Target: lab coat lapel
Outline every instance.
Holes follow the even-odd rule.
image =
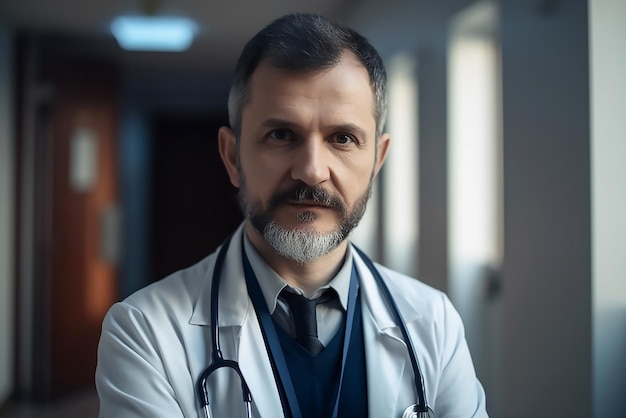
[[[281,403],[270,362],[256,314],[250,303],[250,309],[241,330],[239,349],[239,360],[241,369],[250,388],[254,403],[258,409],[260,417],[275,417],[284,416],[282,409]]]
[[[413,375],[406,345],[402,338],[401,330],[396,324],[369,269],[357,255],[353,252],[360,279],[360,289],[362,293],[363,317],[368,385],[368,393],[369,415],[377,417],[395,417],[397,413],[415,402],[414,394]],[[395,299],[402,312],[408,303],[405,299]],[[415,319],[412,315],[404,319],[408,322]],[[412,314],[415,310],[409,306],[408,312]]]
[[[222,348],[225,359],[237,359],[241,370],[251,392],[254,408],[260,417],[277,417],[283,415],[281,403],[263,338],[254,308],[248,296],[242,264],[241,249],[243,228],[241,226],[233,235],[225,261],[220,283],[219,304],[219,320],[218,327],[222,330],[230,330],[231,334],[239,337],[238,344],[229,344],[228,339],[222,340]],[[206,280],[204,287],[201,291],[190,324],[210,326],[210,280]]]

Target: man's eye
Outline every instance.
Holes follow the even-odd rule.
[[[356,142],[356,140],[352,135],[346,134],[337,134],[333,136],[333,141],[339,144],[348,144],[354,142]]]
[[[276,129],[271,131],[270,131],[267,136],[272,139],[280,141],[285,141],[289,140],[293,138],[293,136],[292,132],[286,129]]]

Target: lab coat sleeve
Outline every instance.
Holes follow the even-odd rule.
[[[477,378],[465,336],[463,323],[458,313],[446,296],[442,295],[444,307],[444,335],[443,348],[441,355],[442,372],[438,387],[436,402],[436,409],[439,418],[482,418],[487,417],[485,394],[482,386]]]
[[[98,350],[98,363],[96,373],[96,385],[100,400],[100,418],[157,418],[161,417],[174,418],[184,416],[168,378],[164,365],[160,357],[152,329],[140,310],[122,302],[116,304],[110,309],[105,318]]]

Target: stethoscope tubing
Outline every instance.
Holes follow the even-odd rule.
[[[353,247],[372,273],[388,304],[400,329],[408,351],[414,374],[416,393],[418,400],[415,413],[425,413],[429,412],[425,391],[424,381],[420,369],[416,354],[415,348],[408,333],[408,329],[399,309],[392,296],[387,286],[378,270],[370,259],[358,247],[354,246]]]
[[[197,391],[200,396],[203,411],[206,418],[211,418],[209,407],[209,395],[207,389],[207,380],[211,373],[220,368],[230,368],[238,374],[241,384],[242,393],[246,411],[246,417],[251,418],[251,405],[252,397],[248,386],[237,362],[232,360],[225,360],[221,351],[221,347],[219,339],[218,320],[219,287],[220,275],[223,267],[224,261],[232,236],[231,234],[223,243],[218,254],[213,271],[211,290],[211,323],[212,345],[212,360],[210,366],[203,371],[197,383]]]

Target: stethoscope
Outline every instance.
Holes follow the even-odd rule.
[[[197,382],[196,390],[200,399],[205,418],[211,418],[209,406],[209,396],[207,388],[207,380],[212,373],[221,368],[227,368],[233,370],[240,379],[243,398],[247,418],[251,418],[251,405],[252,399],[250,390],[239,367],[238,362],[224,359],[221,349],[218,328],[219,283],[226,254],[232,237],[228,237],[223,243],[218,253],[212,275],[211,298],[211,333],[213,337],[211,345],[212,359],[210,365],[201,374]],[[373,275],[400,329],[409,354],[414,376],[417,399],[417,403],[407,407],[401,418],[437,418],[434,412],[427,404],[423,379],[416,356],[416,352],[410,337],[404,320],[388,288],[378,270],[370,259],[359,248],[352,246],[356,251]],[[248,262],[244,254],[244,263]]]

